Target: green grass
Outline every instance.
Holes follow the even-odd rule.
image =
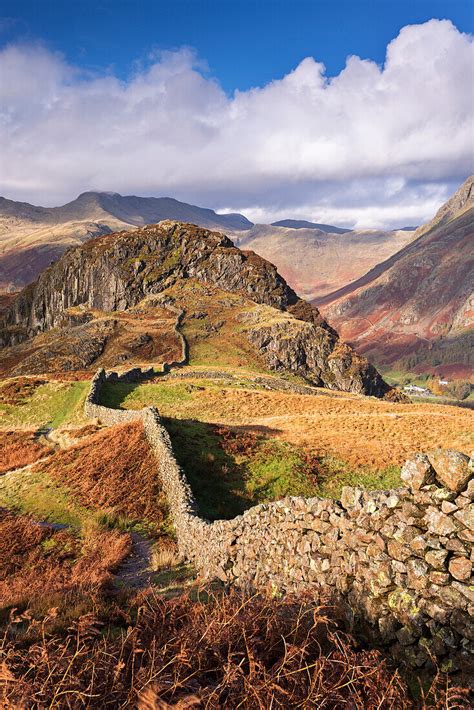
[[[354,470],[347,464],[332,457],[319,458],[309,455],[305,449],[279,440],[260,437],[242,446],[237,443],[228,447],[216,426],[192,420],[166,419],[164,423],[169,432],[176,458],[185,472],[197,501],[201,515],[212,520],[222,518],[229,519],[258,503],[274,501],[289,496],[340,498],[343,486],[359,486],[371,490],[396,488],[400,486],[400,467],[393,466],[377,471],[364,466]]]
[[[365,467],[351,469],[348,464],[333,457],[327,456],[321,459],[321,470],[319,479],[316,489],[316,495],[323,497],[339,499],[344,486],[362,487],[368,490],[384,490],[401,487],[400,466],[390,466],[378,471]]]
[[[85,525],[92,524],[96,521],[97,514],[78,504],[67,490],[42,473],[32,473],[28,471],[20,471],[0,477],[0,506],[21,513],[31,514],[38,520],[61,524],[80,529]]]
[[[140,409],[145,406],[153,405],[159,407],[162,405],[170,405],[191,400],[193,395],[192,385],[180,383],[162,383],[153,384],[151,383],[146,384],[118,383],[105,383],[101,393],[101,404],[111,408]]]
[[[430,376],[428,375],[419,374],[401,370],[384,369],[383,367],[378,367],[385,380],[389,385],[394,386],[402,387],[407,384],[412,384],[423,387],[427,386]]]
[[[247,464],[246,489],[255,502],[266,502],[288,496],[297,496],[310,497],[316,495],[317,488],[304,468],[305,464],[304,451],[300,448],[278,440],[269,440],[261,444],[255,456],[250,459]]]
[[[51,382],[38,387],[30,398],[18,405],[12,405],[0,404],[0,421],[3,426],[10,426],[17,427],[26,425],[38,427],[50,426],[54,428],[67,423],[84,422],[83,406],[87,392],[90,386],[90,382]]]
[[[175,456],[185,472],[199,506],[200,514],[209,519],[230,518],[240,514],[254,503],[245,489],[245,466],[226,453],[220,445],[220,438],[214,432],[214,427],[198,421],[188,420],[167,419],[164,423],[171,437]]]

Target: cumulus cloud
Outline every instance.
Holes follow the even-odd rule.
[[[350,56],[339,76],[327,77],[323,64],[308,56],[289,74],[267,85],[228,96],[190,49],[159,54],[123,82],[111,73],[85,75],[61,56],[41,47],[9,46],[0,51],[0,190],[7,197],[58,205],[85,190],[112,190],[126,194],[169,195],[203,205],[243,211],[251,218],[264,221],[289,216],[361,226],[382,226],[425,220],[473,168],[472,96],[473,38],[458,31],[450,21],[432,20],[424,24],[404,27],[388,46],[384,66],[356,56]]]

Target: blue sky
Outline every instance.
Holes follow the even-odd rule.
[[[391,227],[418,224],[428,219],[474,169],[474,53],[473,0],[331,0],[255,1],[176,0],[172,2],[109,0],[0,0],[0,195],[45,206],[61,204],[90,189],[151,196],[167,196],[224,211],[241,211],[254,221],[267,222],[290,217],[354,227]]]
[[[61,51],[72,64],[95,71],[106,68],[123,78],[127,77],[138,62],[147,63],[150,52],[188,46],[193,47],[208,66],[210,74],[216,77],[227,92],[263,85],[286,74],[306,56],[313,56],[324,63],[330,76],[338,74],[344,66],[347,55],[353,54],[383,63],[387,44],[405,25],[422,23],[432,18],[449,19],[463,32],[474,32],[474,2],[470,0],[0,0],[0,43],[41,40],[51,49]]]

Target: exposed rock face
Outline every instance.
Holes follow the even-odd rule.
[[[89,307],[109,312],[128,309],[148,295],[160,293],[181,279],[192,278],[230,292],[241,293],[256,303],[266,305],[291,315],[292,334],[280,325],[252,328],[247,331],[248,338],[272,368],[289,370],[302,375],[315,384],[377,396],[385,395],[390,389],[375,370],[349,347],[339,341],[338,335],[323,319],[316,308],[301,300],[278,273],[276,267],[253,253],[238,250],[225,235],[178,222],[166,221],[131,232],[102,236],[71,250],[44,272],[34,284],[25,288],[9,307],[0,336],[0,343],[6,345],[18,343],[47,329],[61,325],[66,309],[83,304]]]
[[[379,376],[375,369],[349,347],[335,338],[333,331],[312,323],[308,323],[293,332],[289,331],[288,324],[279,324],[248,331],[248,336],[251,342],[262,354],[268,365],[275,370],[287,370],[298,373],[315,384],[332,388],[364,394],[379,395],[378,384]]]

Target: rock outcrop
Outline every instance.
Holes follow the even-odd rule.
[[[289,314],[288,326],[268,324],[246,329],[247,337],[270,367],[277,370],[288,370],[304,377],[313,384],[381,397],[391,390],[375,369],[340,340],[336,332],[324,321],[317,308],[299,298],[280,275],[275,266],[253,253],[239,250],[225,235],[178,222],[164,221],[132,232],[101,236],[69,251],[57,262],[44,271],[35,283],[25,288],[12,303],[4,319],[4,326],[0,331],[0,344],[11,346],[50,328],[61,327],[67,309],[81,305],[107,312],[122,311],[134,306],[145,297],[162,292],[180,280],[193,279],[229,292],[242,294],[249,300]]]

